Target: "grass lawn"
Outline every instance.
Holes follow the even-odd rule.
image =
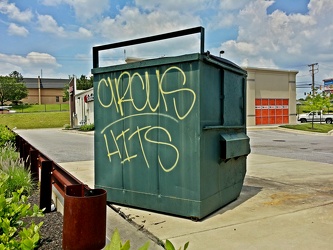
[[[300,130],[304,131],[313,132],[326,133],[332,130],[333,130],[333,124],[329,124],[321,123],[323,124],[318,123],[314,123],[313,126],[313,130],[312,127],[312,123],[302,123],[304,124],[290,125],[283,125],[279,127]]]
[[[0,124],[6,125],[11,129],[15,127],[18,129],[22,129],[45,128],[53,128],[62,127],[66,124],[70,124],[70,117],[69,112],[38,112],[36,113],[22,113],[4,114],[0,114]]]

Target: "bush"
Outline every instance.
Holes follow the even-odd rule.
[[[0,169],[2,169],[2,165],[1,163],[2,161],[6,161],[12,159],[17,159],[19,158],[19,154],[20,153],[16,152],[16,148],[13,142],[9,141],[7,143],[6,141],[2,147],[0,147]]]
[[[30,204],[27,203],[27,197],[23,193],[24,189],[22,188],[17,191],[18,192],[13,192],[11,198],[7,198],[3,192],[0,192],[0,249],[35,249],[39,245],[40,237],[39,232],[42,222],[37,225],[33,223],[31,225],[26,227],[22,219],[29,216],[43,216],[42,212],[36,204],[32,209]],[[4,189],[2,185],[4,183],[0,179],[0,190]]]
[[[16,161],[12,161],[13,165],[9,167],[5,173],[9,176],[7,180],[4,184],[5,188],[5,193],[7,197],[11,196],[12,192],[22,187],[24,188],[24,194],[26,195],[30,195],[34,187],[33,182],[32,183],[30,172],[27,171],[24,167],[22,161],[18,160]]]
[[[94,124],[85,124],[87,125],[83,125],[78,129],[81,131],[92,131],[96,128],[94,128]]]
[[[69,124],[65,124],[63,127],[63,129],[66,129],[67,130],[71,128]]]
[[[5,126],[0,124],[0,147],[3,147],[5,143],[9,141],[14,142],[15,142],[15,134]]]
[[[12,192],[16,191],[22,187],[24,188],[24,194],[29,195],[33,189],[34,186],[32,181],[30,172],[24,167],[24,162],[19,158],[19,154],[15,150],[14,144],[8,141],[3,148],[0,148],[0,171],[2,176],[3,176],[2,180],[3,184],[2,183],[3,188],[2,193],[4,193],[6,197],[11,197]]]
[[[42,222],[37,225],[33,223],[26,225],[22,219],[32,216],[43,216],[42,212],[35,204],[33,208],[28,202],[26,194],[30,194],[33,186],[30,173],[24,168],[24,164],[15,150],[14,143],[9,140],[4,143],[3,147],[0,147],[0,249],[34,249],[39,245],[40,237],[39,232]],[[10,131],[6,128],[7,131]]]

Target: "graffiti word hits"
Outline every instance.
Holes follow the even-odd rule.
[[[158,126],[147,126],[143,127],[138,127],[132,131],[129,129],[124,130],[117,134],[112,130],[105,131],[103,134],[105,142],[107,154],[110,163],[114,157],[118,157],[122,164],[129,162],[136,158],[140,155],[144,158],[146,165],[149,169],[150,165],[146,152],[146,148],[147,144],[152,144],[159,145],[159,147],[165,147],[169,148],[169,153],[172,152],[166,159],[157,154],[157,157],[159,166],[166,172],[172,171],[176,166],[179,160],[179,151],[177,147],[172,144],[172,138],[168,130],[162,127]],[[154,138],[153,134],[156,133],[164,134],[167,140],[163,141],[158,140]],[[137,145],[137,147],[130,147],[133,149],[131,151],[129,145]],[[160,150],[165,152],[166,150]]]

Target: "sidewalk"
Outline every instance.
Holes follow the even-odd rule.
[[[123,215],[132,220],[137,226],[133,225],[112,209],[108,207],[107,237],[111,237],[113,230],[117,227],[123,240],[130,240],[131,249],[137,249],[148,240],[152,241],[149,249],[163,249],[151,240],[155,238],[137,228],[145,229],[164,242],[168,238],[177,248],[190,241],[189,250],[203,249],[331,249],[333,241],[333,164],[328,164],[276,157],[254,154],[249,154],[247,164],[248,168],[243,189],[239,198],[235,201],[199,222],[195,222],[187,219],[139,209],[130,208],[123,206],[115,206]],[[94,179],[93,160],[84,162],[58,163],[83,182],[94,188]]]

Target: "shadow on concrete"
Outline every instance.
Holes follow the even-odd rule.
[[[213,217],[217,215],[220,215],[230,210],[232,210],[240,205],[258,194],[264,188],[262,187],[247,185],[243,185],[243,187],[239,197],[235,200],[222,208],[218,210],[207,216],[201,220],[199,221],[204,221]]]

